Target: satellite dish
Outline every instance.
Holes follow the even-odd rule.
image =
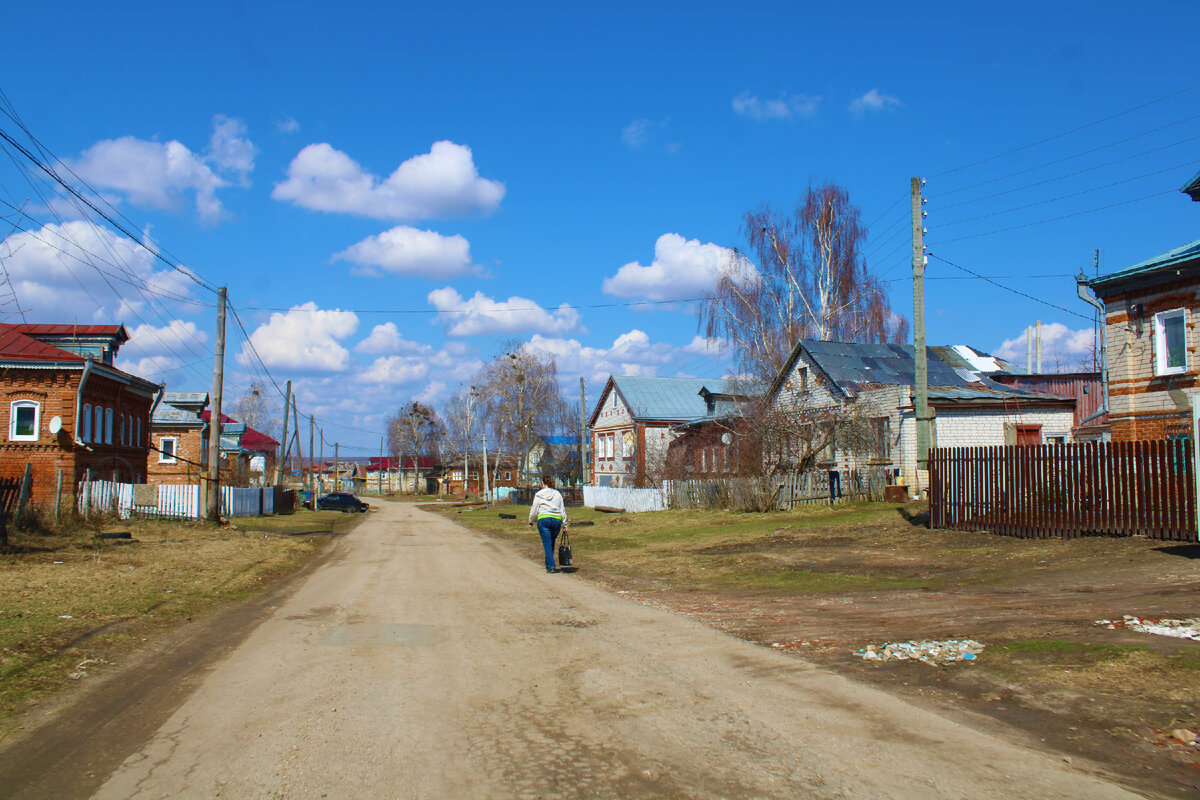
[[[723,444],[727,445],[732,442],[732,437],[730,433],[726,432],[721,435],[721,440]]]
[[[57,435],[62,429],[62,419],[58,416],[54,416],[49,422],[49,432],[53,435]]]

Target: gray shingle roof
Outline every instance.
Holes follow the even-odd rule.
[[[821,369],[838,385],[848,387],[872,383],[877,384],[915,386],[915,368],[914,349],[912,345],[847,343],[806,340],[801,344]],[[935,349],[927,347],[928,386],[960,387],[968,384],[969,380],[942,360]]]

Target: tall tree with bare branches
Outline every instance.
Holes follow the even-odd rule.
[[[706,336],[729,340],[743,372],[766,382],[773,380],[797,341],[808,339],[856,342],[904,342],[908,337],[907,319],[892,313],[881,281],[869,271],[861,252],[867,233],[845,187],[830,183],[810,187],[789,216],[765,204],[745,214],[742,229],[748,244],[747,251],[736,250],[724,266],[717,286],[699,304],[699,326]]]
[[[405,460],[409,459],[414,471],[413,488],[416,493],[419,476],[419,460],[421,456],[428,456],[439,453],[445,433],[445,427],[440,417],[434,409],[417,401],[412,401],[393,414],[387,421],[387,436],[389,447],[403,469]]]

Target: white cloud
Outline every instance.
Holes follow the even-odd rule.
[[[428,293],[428,301],[440,312],[435,320],[444,323],[448,335],[459,336],[533,332],[547,334],[558,334],[583,331],[580,316],[576,310],[565,304],[552,312],[539,306],[531,300],[514,296],[505,301],[497,301],[477,291],[470,299],[465,299],[449,286]]]
[[[334,255],[332,260],[344,260],[369,268],[378,267],[392,274],[442,280],[482,273],[481,268],[471,262],[469,242],[462,235],[444,236],[432,231],[403,226],[398,226],[380,234],[371,236]]]
[[[368,337],[358,343],[354,348],[356,352],[379,355],[411,355],[428,352],[433,349],[428,345],[421,343],[405,340],[393,321],[374,326]]]
[[[292,308],[285,313],[273,312],[267,323],[259,326],[250,336],[250,341],[267,367],[307,374],[333,373],[345,371],[351,364],[350,352],[339,342],[354,334],[359,324],[357,315],[351,311],[331,310],[319,310],[315,303],[310,302]],[[244,344],[237,360],[244,366],[249,367],[256,362],[248,344]]]
[[[109,324],[122,321],[145,310],[148,296],[159,307],[173,304],[172,297],[187,298],[191,281],[181,273],[167,268],[159,270],[153,254],[127,238],[85,221],[71,221],[60,224],[50,223],[37,230],[15,233],[0,243],[0,249],[16,299],[30,321],[63,322],[75,320]]]
[[[297,120],[289,116],[285,116],[275,121],[275,128],[278,133],[287,134],[298,132],[300,125]]]
[[[1041,326],[1042,352],[1042,370],[1046,372],[1080,368],[1085,361],[1090,364],[1094,341],[1094,332],[1092,328],[1073,330],[1061,323],[1050,323]],[[1032,325],[1016,337],[1005,340],[993,354],[1015,364],[1028,367],[1027,333],[1033,330],[1032,336],[1036,336],[1036,328]],[[1034,356],[1036,368],[1036,349]]]
[[[245,127],[241,121],[221,115],[216,115],[208,154],[197,153],[174,139],[165,143],[140,139],[130,136],[96,142],[70,164],[74,172],[98,190],[116,192],[135,205],[157,209],[178,210],[189,193],[193,195],[196,209],[205,222],[216,222],[227,214],[216,194],[217,190],[231,184],[217,172],[229,174],[241,185],[247,185],[257,149],[244,135]]]
[[[219,114],[214,117],[214,128],[210,141],[208,159],[220,171],[235,175],[240,185],[249,186],[249,175],[253,170],[258,148],[245,136],[246,126],[242,121]]]
[[[553,338],[535,334],[526,346],[531,351],[554,355],[559,368],[560,377],[583,376],[594,382],[601,382],[611,375],[656,376],[660,371],[679,364],[684,360],[684,349],[665,343],[652,343],[644,331],[634,329],[616,338],[609,348],[584,346],[576,339]]]
[[[759,121],[785,119],[796,117],[810,117],[816,114],[821,98],[817,96],[781,93],[777,99],[763,99],[744,91],[732,100],[732,107],[736,113]]]
[[[406,356],[381,356],[375,360],[371,366],[359,375],[359,381],[365,383],[391,385],[411,383],[422,380],[428,375],[429,367],[425,361],[419,358]]]
[[[662,127],[663,123],[648,119],[637,119],[628,124],[622,131],[621,138],[625,144],[634,149],[640,148],[648,142],[656,128]]]
[[[506,191],[503,183],[479,177],[469,147],[446,141],[433,143],[429,153],[415,156],[403,162],[390,176],[383,180],[368,172],[346,154],[325,143],[307,145],[290,163],[286,180],[276,185],[271,197],[312,210],[354,214],[377,219],[412,220],[472,213],[489,213],[497,208]]]
[[[703,244],[697,239],[688,240],[676,233],[667,233],[659,237],[655,245],[655,259],[649,266],[633,261],[622,266],[615,275],[605,279],[602,288],[606,294],[625,298],[640,297],[657,301],[679,300],[697,297],[715,287],[724,270],[732,270],[740,274],[746,274],[754,269],[744,260],[738,260],[733,250],[711,243]]]
[[[876,87],[850,102],[849,109],[858,116],[871,112],[878,112],[893,108],[903,107],[903,104],[897,97],[880,92]]]

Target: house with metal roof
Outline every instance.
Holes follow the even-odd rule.
[[[1190,435],[1191,399],[1200,393],[1200,337],[1195,328],[1200,319],[1200,239],[1120,270],[1090,279],[1080,278],[1078,283],[1091,289],[1104,309],[1106,352],[1106,385],[1111,435],[1114,441],[1158,439]],[[1195,199],[1200,192],[1200,175],[1183,189]]]
[[[749,390],[744,382],[730,379],[665,378],[626,376],[610,376],[589,419],[591,442],[591,472],[593,484],[600,486],[641,486],[657,482],[665,465],[669,446],[680,433],[674,429],[679,425],[709,416],[718,409],[729,410],[738,398],[745,397]]]
[[[830,447],[819,453],[818,462],[829,469],[852,469],[864,466],[882,467],[909,486],[924,486],[926,476],[916,475],[915,362],[913,345],[848,343],[807,340],[798,342],[767,394],[767,401],[774,410],[829,419],[828,409],[835,408],[864,417],[871,427],[873,443],[868,453]],[[1012,367],[969,346],[927,347],[929,402],[934,415],[931,445],[937,447],[1036,444],[1071,441],[1075,401],[1007,386],[993,379],[994,367]]]
[[[154,413],[151,426],[151,456],[149,464],[149,482],[165,484],[196,484],[207,471],[208,455],[207,448],[210,413],[208,409],[209,395],[203,392],[166,392]],[[273,477],[278,441],[222,413],[219,453],[221,481],[227,485],[267,485]]]

